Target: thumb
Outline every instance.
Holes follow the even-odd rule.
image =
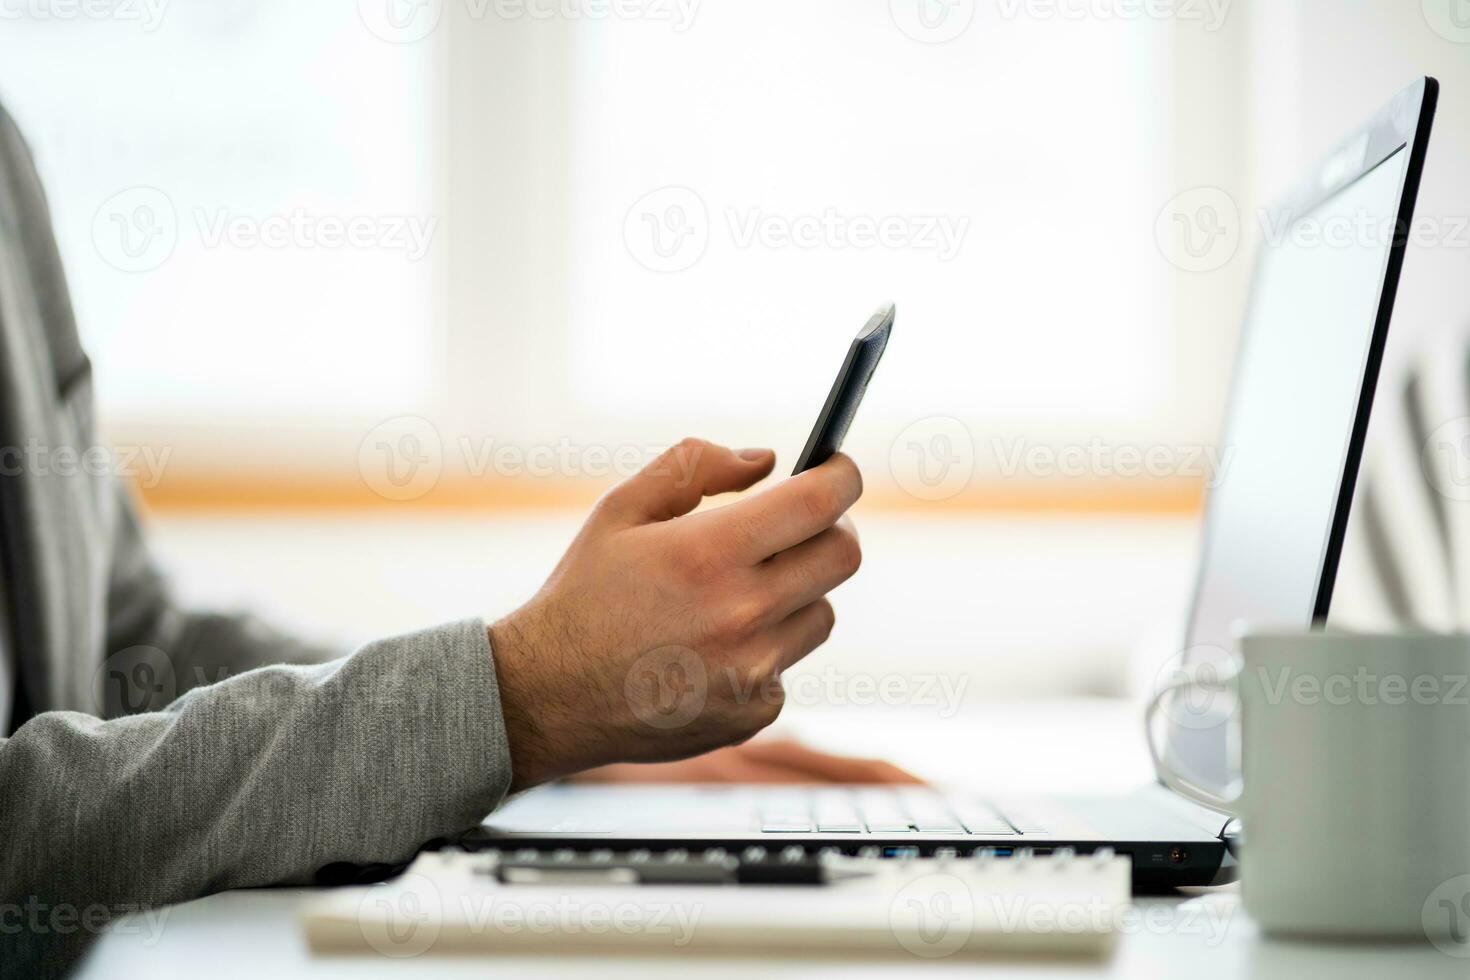
[[[660,455],[643,469],[612,489],[604,499],[605,507],[626,521],[644,523],[668,520],[692,511],[705,496],[746,489],[770,473],[775,463],[775,453],[767,449],[748,449],[737,451],[694,438],[686,438]]]

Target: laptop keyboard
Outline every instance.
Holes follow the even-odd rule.
[[[993,805],[983,801],[948,798],[929,789],[905,787],[878,788],[801,787],[762,790],[758,806],[762,833],[858,833],[893,834],[921,833],[1012,836],[1046,832],[1037,822],[1014,813],[1004,814]]]

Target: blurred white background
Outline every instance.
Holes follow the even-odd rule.
[[[806,669],[961,678],[967,700],[1123,693],[1160,653],[1136,653],[1144,636],[1168,653],[1191,585],[1196,509],[1222,405],[1261,205],[1294,173],[1416,75],[1435,74],[1444,86],[1419,214],[1470,215],[1470,22],[1455,1],[1177,0],[1150,5],[1076,0],[626,0],[366,0],[302,6],[278,0],[141,0],[84,6],[26,0],[0,14],[0,95],[35,149],[113,439],[166,451],[166,466],[140,476],[160,550],[186,594],[203,602],[257,605],[305,630],[349,642],[439,619],[504,612],[540,584],[591,498],[619,466],[690,433],[737,445],[773,445],[790,467],[852,333],[880,300],[899,303],[894,340],[848,445],[871,489],[858,514],[868,562],[838,594],[839,630]],[[1465,317],[1468,249],[1449,242],[1413,249],[1404,274],[1390,357]],[[1220,246],[1196,256],[1190,236],[1201,196],[1223,202]],[[1087,460],[1059,473],[1034,448]],[[394,482],[394,461],[428,476]]]

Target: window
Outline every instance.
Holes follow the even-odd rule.
[[[433,117],[437,98],[434,45],[386,45],[365,29],[354,4],[175,0],[165,4],[34,4],[13,8],[0,35],[0,94],[30,141],[47,189],[84,339],[100,369],[105,410],[112,418],[211,418],[240,423],[372,411],[418,396],[431,383],[434,216]]]
[[[855,4],[850,0],[581,3],[431,1],[413,8],[415,30],[385,31],[374,5],[172,2],[141,19],[60,20],[31,13],[0,35],[0,91],[35,145],[86,339],[100,367],[104,412],[134,433],[182,420],[228,423],[237,445],[262,432],[259,468],[279,467],[280,439],[313,428],[342,434],[326,455],[352,463],[362,434],[386,417],[423,412],[445,435],[523,444],[560,440],[651,446],[691,433],[794,453],[823,399],[847,339],[879,301],[899,303],[894,340],[850,446],[880,461],[915,420],[951,416],[975,435],[1021,431],[1036,439],[1177,437],[1181,397],[1168,267],[1153,234],[1168,188],[1172,23],[1046,15],[1041,4],[948,5],[970,18],[939,31],[906,0]],[[67,67],[79,56],[101,65],[115,83],[102,90]]]
[[[570,273],[573,388],[589,411],[659,415],[680,404],[733,415],[805,420],[819,406],[846,339],[878,302],[894,299],[900,311],[892,348],[865,414],[897,421],[936,411],[973,419],[1114,420],[1156,412],[1168,396],[1169,334],[1164,316],[1164,276],[1152,235],[1162,180],[1157,39],[1149,29],[1101,21],[1069,23],[988,14],[948,44],[920,43],[901,30],[887,3],[745,1],[702,5],[688,31],[616,17],[584,28],[573,37]]]

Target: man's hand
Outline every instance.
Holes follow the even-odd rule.
[[[603,497],[542,589],[522,608],[489,627],[517,790],[608,763],[682,759],[747,739],[776,719],[783,704],[780,673],[826,641],[835,620],[825,594],[855,573],[861,560],[857,536],[843,516],[862,493],[862,480],[852,460],[839,454],[822,465],[718,509],[691,514],[704,496],[746,489],[772,471],[775,455],[768,450],[731,450],[693,439],[681,442]]]
[[[598,783],[649,784],[690,783],[809,784],[921,784],[922,780],[906,771],[882,760],[833,755],[810,748],[790,739],[761,739],[717,750],[698,757],[673,762],[650,764],[613,764],[579,774],[576,780]]]

